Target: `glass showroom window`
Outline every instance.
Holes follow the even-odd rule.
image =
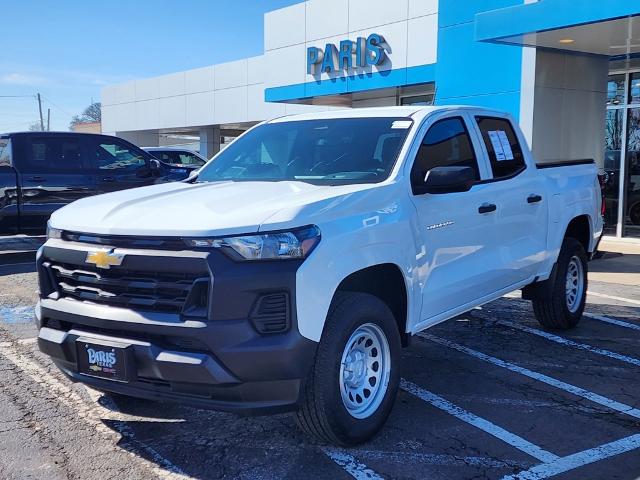
[[[606,205],[605,234],[636,238],[640,238],[640,72],[618,73],[609,77],[607,93],[607,112],[605,124],[605,145],[604,168],[606,175],[606,181],[603,191]]]

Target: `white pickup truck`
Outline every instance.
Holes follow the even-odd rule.
[[[294,410],[303,430],[333,444],[353,445],[371,438],[384,424],[398,391],[401,348],[414,334],[520,288],[541,324],[548,329],[572,329],[580,320],[585,302],[588,260],[595,251],[602,231],[601,198],[595,163],[584,161],[536,165],[516,124],[507,114],[473,107],[392,107],[341,111],[279,118],[259,125],[246,132],[187,181],[146,187],[82,199],[52,214],[47,241],[38,254],[40,299],[36,310],[40,346],[69,377],[105,391],[149,399],[169,400],[204,408],[257,413]]]

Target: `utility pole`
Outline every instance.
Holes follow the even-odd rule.
[[[37,97],[39,109],[40,123],[41,127],[41,131],[45,131],[44,126],[43,116],[42,109],[41,97],[40,93],[37,93]]]
[[[50,108],[48,108],[47,111],[47,131],[50,131]]]

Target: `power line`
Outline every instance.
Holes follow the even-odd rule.
[[[35,95],[0,95],[0,98],[34,98],[37,96]]]
[[[75,116],[74,115],[65,110],[56,104],[47,97],[43,95],[42,96],[43,100],[44,99],[53,106],[62,112],[71,117]]]

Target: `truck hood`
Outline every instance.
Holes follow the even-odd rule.
[[[318,186],[302,182],[283,181],[279,182],[224,182],[191,184],[187,183],[169,183],[127,190],[81,199],[55,212],[50,221],[52,227],[70,231],[108,235],[163,236],[215,236],[259,231],[271,217],[278,217],[278,228],[300,226],[314,222],[306,218],[311,204],[321,203],[365,189],[369,189],[375,185]]]

